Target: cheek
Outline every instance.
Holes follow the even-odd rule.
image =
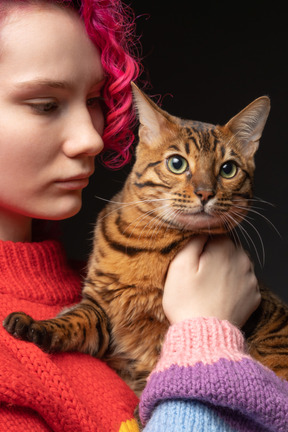
[[[1,172],[0,177],[3,177],[5,172],[10,177],[16,177],[21,178],[27,182],[29,182],[29,178],[36,175],[38,178],[42,169],[47,167],[51,159],[50,152],[44,152],[38,151],[42,148],[40,144],[34,145],[30,143],[25,143],[22,142],[18,143],[13,143],[10,148],[3,153],[0,150],[0,170]],[[6,149],[9,146],[5,145]]]
[[[237,194],[242,192],[243,187],[246,188],[246,185],[247,177],[243,172],[239,172],[236,176],[230,179],[226,179],[219,176],[219,178],[217,184],[217,188],[220,194],[227,197],[228,198],[232,198],[233,195]]]
[[[7,134],[0,136],[0,177],[1,187],[0,194],[3,202],[10,203],[17,205],[17,201],[21,202],[24,206],[24,201],[32,203],[34,197],[38,197],[45,192],[45,186],[50,179],[55,167],[55,150],[49,141],[45,141],[43,136],[42,140],[34,134],[23,133],[22,135],[19,130],[16,134]]]
[[[0,173],[1,187],[3,186],[3,182],[7,184],[12,179],[21,178],[23,172],[29,171],[28,168],[30,164],[31,155],[30,157],[28,157],[29,151],[21,143],[16,143],[10,140],[4,136],[0,141]]]

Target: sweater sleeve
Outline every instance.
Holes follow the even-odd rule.
[[[158,364],[150,376],[140,402],[140,416],[145,427],[144,432],[204,431],[227,432],[262,432],[272,431],[283,432],[288,430],[288,383],[277,376],[246,353],[244,340],[241,331],[226,321],[221,321],[215,318],[195,318],[169,327]]]

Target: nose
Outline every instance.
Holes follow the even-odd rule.
[[[80,156],[95,156],[100,153],[104,146],[102,137],[104,121],[103,117],[103,113],[99,111],[99,116],[96,118],[92,118],[88,109],[84,108],[77,113],[77,115],[70,116],[69,121],[67,121],[63,146],[63,151],[67,156],[72,158]]]
[[[200,199],[201,203],[204,205],[212,198],[215,196],[215,192],[212,190],[198,189],[200,190],[196,190],[195,193]]]

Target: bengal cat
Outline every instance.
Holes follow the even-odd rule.
[[[94,248],[89,261],[87,278],[83,288],[83,300],[71,309],[50,320],[36,321],[22,312],[11,313],[4,322],[5,329],[16,337],[33,342],[47,352],[78,350],[102,358],[139,394],[144,386],[148,375],[156,363],[168,324],[162,309],[162,298],[163,286],[168,266],[175,255],[192,236],[201,233],[218,234],[230,231],[245,218],[251,201],[254,169],[254,157],[270,108],[269,98],[265,96],[258,98],[223,126],[184,120],[169,114],[161,109],[133,84],[133,94],[139,117],[139,142],[134,166],[123,188],[100,213],[95,229]],[[246,325],[250,354],[288,380],[288,308],[269,291],[263,291],[262,305]]]

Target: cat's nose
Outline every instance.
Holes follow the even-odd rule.
[[[212,198],[215,196],[215,192],[212,190],[208,190],[202,189],[200,190],[196,190],[195,193],[200,199],[201,203],[204,205]]]

